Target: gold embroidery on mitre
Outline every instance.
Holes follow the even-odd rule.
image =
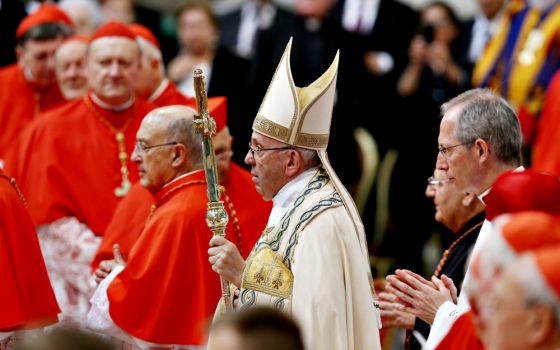
[[[293,284],[293,274],[286,266],[278,255],[272,251],[271,247],[264,246],[255,253],[248,261],[242,279],[242,288],[250,289],[270,295],[280,297],[287,298],[291,297]]]
[[[288,141],[290,129],[271,121],[260,115],[257,115],[254,121],[253,125],[253,129],[260,133],[275,139],[277,139],[283,142],[287,142]]]
[[[329,134],[319,134],[297,133],[295,145],[306,148],[326,148],[328,144],[329,138]]]

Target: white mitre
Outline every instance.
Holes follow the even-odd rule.
[[[253,130],[269,137],[293,146],[318,150],[326,149],[328,142],[336,84],[339,56],[338,51],[328,70],[314,82],[306,87],[300,88],[295,86],[290,67],[290,56],[292,39],[290,39],[270,84],[253,124]]]
[[[359,214],[351,197],[330,165],[326,150],[328,144],[334,99],[335,95],[339,56],[338,51],[331,65],[323,75],[307,87],[300,88],[295,86],[290,67],[290,58],[292,39],[290,39],[270,84],[253,124],[253,130],[263,135],[293,146],[309,149],[316,150],[323,166],[329,175],[347,210],[354,222],[363,253],[368,259],[367,247],[363,225]]]

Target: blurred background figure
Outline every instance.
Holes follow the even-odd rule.
[[[138,24],[131,24],[127,27],[136,35],[136,40],[142,52],[141,63],[138,76],[136,80],[135,92],[138,97],[157,106],[161,106],[174,105],[178,104],[183,105],[195,106],[195,102],[194,98],[187,98],[177,90],[175,84],[166,78],[160,43],[151,31],[145,26]]]
[[[432,2],[421,10],[420,25],[410,44],[408,54],[408,63],[398,82],[397,90],[401,98],[399,104],[395,106],[395,119],[399,124],[395,145],[398,152],[398,158],[391,177],[389,205],[390,211],[390,225],[383,252],[396,258],[396,266],[422,271],[422,251],[416,247],[423,246],[429,235],[435,228],[432,214],[433,206],[424,196],[425,182],[420,175],[424,173],[427,177],[432,173],[437,153],[437,139],[439,124],[439,106],[444,102],[468,89],[470,71],[466,62],[467,49],[461,37],[461,25],[453,10],[444,2]],[[402,240],[409,242],[406,246],[401,245]],[[417,219],[410,220],[411,216]]]
[[[61,0],[58,5],[72,20],[76,26],[75,30],[75,34],[88,36],[92,35],[96,28],[102,23],[104,15],[99,4],[96,0]]]
[[[285,314],[274,309],[261,307],[262,308],[253,308],[229,314],[217,321],[212,327],[209,338],[208,350],[303,350],[304,348],[299,328],[295,321]]]
[[[396,84],[407,62],[407,52],[409,43],[416,30],[418,22],[418,14],[403,2],[392,0],[339,0],[333,9],[331,16],[340,23],[345,31],[355,34],[354,40],[358,41],[357,47],[363,55],[361,63],[364,67],[364,87],[353,92],[360,95],[360,102],[363,115],[358,116],[360,124],[366,127],[369,132],[374,136],[381,156],[383,156],[389,147],[394,145],[395,133],[395,118],[391,118],[397,98],[396,89]],[[375,96],[375,109],[370,106],[372,96]]]
[[[248,59],[253,58],[255,54],[257,38],[260,31],[270,29],[271,27],[284,20],[288,14],[286,11],[280,8],[271,0],[248,0],[243,3],[239,9],[223,15],[219,17],[220,27],[221,27],[220,36],[221,43],[232,52],[241,57]]]
[[[510,1],[504,12],[497,31],[488,44],[474,68],[472,82],[473,86],[488,87],[498,92],[511,103],[519,114],[524,140],[526,162],[530,163],[530,150],[533,145],[538,127],[539,118],[542,111],[544,97],[554,72],[560,68],[560,40],[557,34],[560,29],[560,2],[553,0],[532,0],[520,1]]]
[[[58,85],[63,95],[66,100],[72,100],[80,97],[84,95],[88,88],[86,69],[86,57],[88,46],[88,38],[81,36],[74,36],[67,39],[55,52],[55,69]]]
[[[206,76],[207,93],[209,97],[218,96],[226,96],[228,104],[228,115],[230,122],[230,131],[233,137],[233,159],[239,164],[244,164],[243,159],[246,152],[246,145],[250,135],[252,121],[254,114],[248,113],[245,105],[249,97],[246,91],[247,85],[247,61],[236,56],[219,43],[219,26],[217,18],[206,1],[195,0],[182,3],[177,12],[177,29],[179,52],[175,58],[171,60],[168,66],[168,75],[170,80],[177,84],[179,90],[188,97],[194,97],[193,73],[195,68],[201,68]]]
[[[473,19],[472,28],[472,35],[469,48],[468,56],[471,64],[475,64],[483,52],[490,39],[496,34],[499,24],[509,0],[478,0],[479,5],[481,12]]]
[[[74,329],[58,328],[44,335],[30,339],[24,342],[14,350],[116,350],[110,343],[99,337],[88,332],[85,332]]]

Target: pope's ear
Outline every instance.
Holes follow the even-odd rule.
[[[300,153],[298,152],[294,149],[287,150],[289,157],[287,158],[285,171],[286,172],[286,176],[291,177],[295,176],[300,173],[302,168],[303,168],[303,159]]]

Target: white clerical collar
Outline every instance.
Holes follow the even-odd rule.
[[[131,107],[134,102],[134,95],[131,95],[130,99],[124,103],[120,105],[115,106],[108,104],[97,97],[95,93],[91,92],[90,95],[93,102],[100,107],[104,109],[113,111],[118,112],[124,111],[125,110]]]
[[[478,199],[482,202],[482,204],[486,206],[486,204],[484,201],[484,197],[488,195],[491,191],[492,190],[492,186],[490,186],[490,187],[481,193],[476,195]],[[525,170],[526,169],[522,166],[520,166],[513,170],[513,172],[521,172]]]
[[[192,171],[178,176],[173,179],[163,186],[162,188],[165,188],[177,181],[190,175],[200,172],[204,171],[204,169],[199,169]]]
[[[273,207],[270,214],[267,226],[268,228],[277,224],[292,205],[318,170],[318,166],[306,170],[300,174],[283,186],[273,199]]]
[[[165,91],[169,84],[169,80],[166,78],[164,78],[160,84],[152,94],[147,100],[147,102],[152,102],[161,96],[164,91]]]

